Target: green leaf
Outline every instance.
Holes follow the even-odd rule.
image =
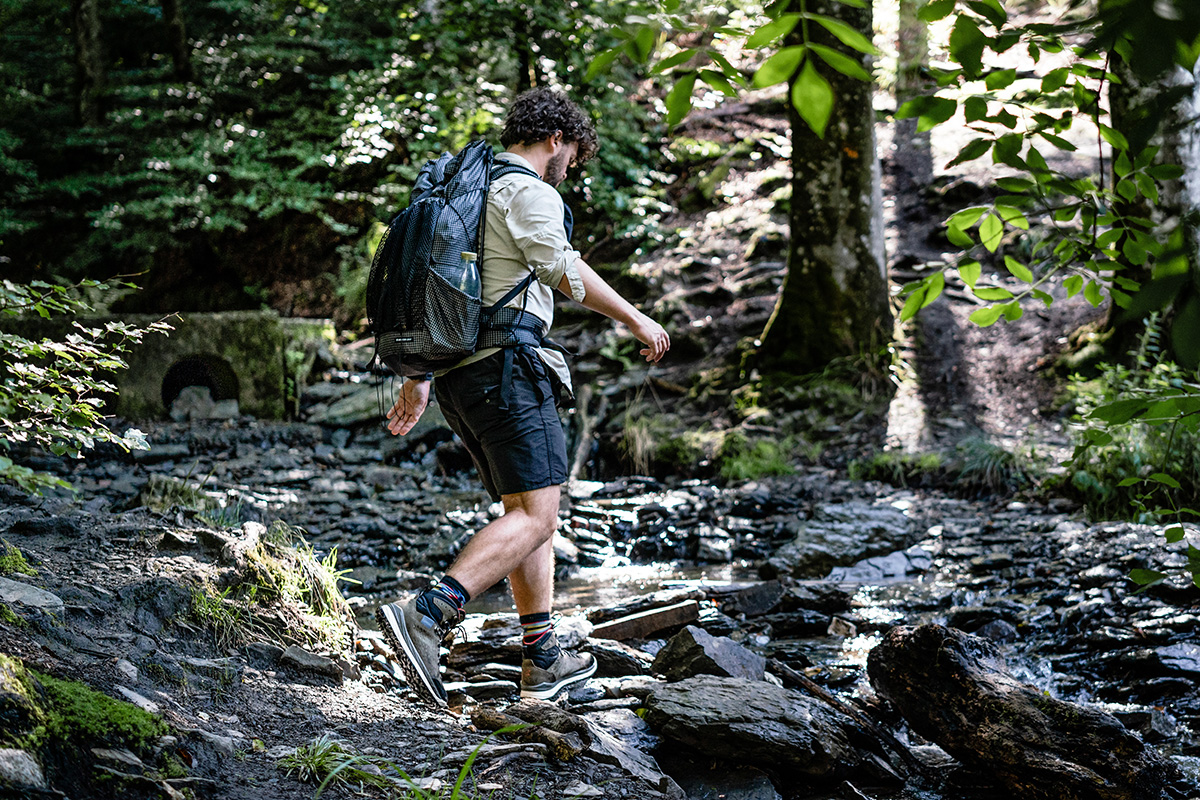
[[[1006,192],[1013,193],[1025,193],[1030,191],[1035,188],[1036,182],[1027,179],[1010,177],[1002,177],[996,179],[995,183],[1001,189]]]
[[[1114,425],[1122,424],[1140,416],[1147,410],[1149,403],[1146,399],[1133,399],[1119,400],[1096,408],[1088,415],[1088,419],[1096,419]]]
[[[1119,488],[1123,488],[1127,487],[1141,483],[1141,479],[1136,477],[1130,477],[1124,479],[1117,484]]]
[[[666,97],[665,102],[668,113],[665,124],[670,128],[678,124],[686,115],[690,111],[692,103],[692,94],[697,77],[696,73],[691,72],[681,75]]]
[[[977,138],[962,148],[956,157],[947,164],[945,168],[948,168],[980,158],[991,149],[993,143],[992,139]]]
[[[829,82],[815,69],[812,59],[807,59],[792,88],[791,98],[793,106],[818,137],[823,138],[825,130],[832,112],[834,101],[834,94]]]
[[[1069,152],[1073,152],[1077,150],[1076,146],[1069,141],[1059,136],[1043,131],[1039,131],[1039,135],[1056,146],[1061,150]]]
[[[996,213],[1005,223],[1013,227],[1025,230],[1029,230],[1029,222],[1023,213],[1018,209],[1012,206],[1001,204],[996,204]]]
[[[1001,240],[1003,232],[1003,224],[999,218],[993,214],[988,214],[980,224],[979,232],[980,236],[980,241],[989,252],[996,252]]]
[[[1181,166],[1174,164],[1162,164],[1150,167],[1148,171],[1151,176],[1158,180],[1174,180],[1183,176],[1185,170]]]
[[[823,45],[812,43],[809,48],[830,66],[842,74],[867,82],[872,80],[871,74],[856,60],[838,51]]]
[[[969,123],[983,120],[987,117],[988,107],[988,102],[985,98],[978,96],[972,96],[963,101],[964,120]]]
[[[1069,297],[1073,297],[1081,291],[1083,287],[1083,280],[1082,276],[1076,275],[1070,275],[1063,281],[1063,285],[1067,292]]]
[[[928,95],[915,98],[901,105],[894,116],[898,119],[918,117],[918,132],[928,131],[936,125],[946,121],[952,117],[957,109],[957,101],[932,95]]]
[[[963,67],[965,75],[972,80],[979,77],[982,71],[982,58],[987,39],[973,19],[965,15],[959,15],[953,27],[950,37],[950,52],[955,61]]]
[[[1032,283],[1034,279],[1033,275],[1030,269],[1013,258],[1005,255],[1004,259],[1006,267],[1011,274],[1020,280],[1028,283]]]
[[[1129,144],[1125,136],[1117,130],[1105,125],[1100,125],[1100,132],[1103,139],[1111,145],[1114,149],[1127,151],[1129,148]]]
[[[990,91],[995,91],[1006,88],[1012,84],[1016,78],[1016,69],[1005,69],[991,72],[985,79],[985,86]]]
[[[1003,314],[1007,321],[1012,322],[1020,319],[1023,315],[1023,310],[1018,301],[1014,301],[1001,307]]]
[[[879,55],[879,51],[874,46],[868,37],[846,23],[834,18],[823,15],[811,14],[809,18],[818,23],[847,46],[862,53],[870,55]]]
[[[912,318],[918,311],[934,302],[944,289],[945,278],[943,273],[938,272],[919,282],[917,287],[910,293],[900,314],[900,321],[904,322]]]
[[[774,85],[789,80],[796,71],[804,57],[807,48],[803,46],[792,46],[783,49],[773,55],[764,62],[755,73],[751,82],[753,87],[760,88]]]
[[[1164,531],[1164,537],[1168,543],[1177,543],[1185,538],[1186,532],[1182,526],[1174,526]]]
[[[1031,295],[1043,302],[1046,307],[1053,305],[1053,297],[1049,294],[1043,291],[1036,289],[1030,289]]]
[[[632,57],[640,63],[644,63],[648,60],[654,49],[657,40],[658,32],[653,28],[648,26],[640,29],[633,39],[628,43],[627,48],[632,48],[629,52]]]
[[[657,63],[651,71],[651,74],[659,74],[691,60],[697,52],[695,48],[690,48],[679,52]]]
[[[965,230],[973,225],[989,210],[987,206],[976,206],[963,209],[952,215],[945,223],[950,227],[957,228],[961,230]]]
[[[1161,472],[1150,474],[1147,479],[1148,480],[1165,485],[1171,488],[1180,489],[1181,485],[1178,480],[1168,474]]]
[[[762,26],[753,32],[746,40],[745,47],[753,49],[759,48],[791,33],[801,19],[801,15],[796,12],[783,15],[777,19]]]
[[[958,270],[960,277],[967,286],[974,290],[975,286],[981,275],[982,267],[978,261],[969,261],[959,266]]]
[[[1089,281],[1084,289],[1084,298],[1094,307],[1099,307],[1103,301],[1100,286],[1095,280]]]
[[[981,299],[987,301],[999,301],[1012,299],[1014,296],[1010,291],[1001,287],[991,287],[975,286],[973,289],[975,295]]]
[[[622,47],[616,47],[601,52],[594,58],[589,66],[584,78],[585,82],[589,82],[598,75],[606,71],[615,59],[622,53]]]
[[[1139,585],[1148,588],[1163,582],[1168,576],[1164,573],[1148,569],[1135,569],[1130,571],[1129,576],[1130,580]]]
[[[728,81],[724,75],[715,70],[705,69],[699,73],[700,78],[707,84],[728,97],[736,97],[738,93],[737,89]]]
[[[1002,28],[1008,19],[1008,14],[998,0],[968,0],[967,6],[974,11],[987,19],[995,28]]]
[[[993,306],[978,309],[969,315],[970,321],[981,327],[988,327],[996,323],[1004,311],[1003,306]]]
[[[955,9],[956,0],[932,0],[918,11],[918,18],[926,22],[933,22],[944,18],[950,15]]]
[[[1052,70],[1045,75],[1042,80],[1041,89],[1043,93],[1050,93],[1062,88],[1066,83],[1070,75],[1069,69],[1065,67]]]
[[[962,229],[954,227],[947,227],[947,238],[953,244],[959,247],[968,248],[973,246],[974,242],[970,236]]]

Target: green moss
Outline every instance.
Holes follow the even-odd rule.
[[[62,680],[39,673],[30,673],[46,692],[45,719],[40,731],[36,731],[33,738],[64,743],[87,744],[96,741],[122,745],[135,751],[144,749],[169,730],[162,720],[134,705],[113,699],[78,682]]]
[[[944,469],[944,459],[940,453],[911,453],[896,451],[882,451],[864,459],[854,459],[848,466],[849,477],[853,480],[872,480],[885,482],[896,486],[907,487],[911,485],[921,485],[942,476]]]
[[[751,442],[742,433],[732,432],[725,437],[717,457],[722,477],[729,481],[746,481],[771,476],[793,475],[795,471],[789,460],[796,444],[790,437],[781,442],[765,439],[761,439]]]
[[[0,622],[19,628],[24,628],[28,627],[28,622],[11,610],[9,606],[0,602]]]
[[[19,549],[12,545],[6,540],[0,540],[0,576],[12,573],[20,573],[28,575],[37,575],[36,571],[27,561]]]

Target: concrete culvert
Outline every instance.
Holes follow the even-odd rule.
[[[169,411],[182,392],[189,387],[205,387],[213,402],[232,401],[237,402],[239,398],[239,380],[233,369],[227,361],[217,356],[204,354],[196,354],[180,359],[169,368],[164,377],[161,391],[163,405]]]

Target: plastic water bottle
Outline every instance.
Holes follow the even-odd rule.
[[[469,251],[463,251],[461,255],[462,263],[461,274],[456,287],[461,293],[474,297],[479,297],[481,292],[481,279],[477,261],[477,254]]]

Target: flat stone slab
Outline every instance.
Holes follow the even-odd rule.
[[[59,614],[63,613],[65,607],[62,599],[52,593],[25,583],[5,578],[0,578],[0,601],[8,605],[20,605],[32,608],[36,608],[50,613]]]

